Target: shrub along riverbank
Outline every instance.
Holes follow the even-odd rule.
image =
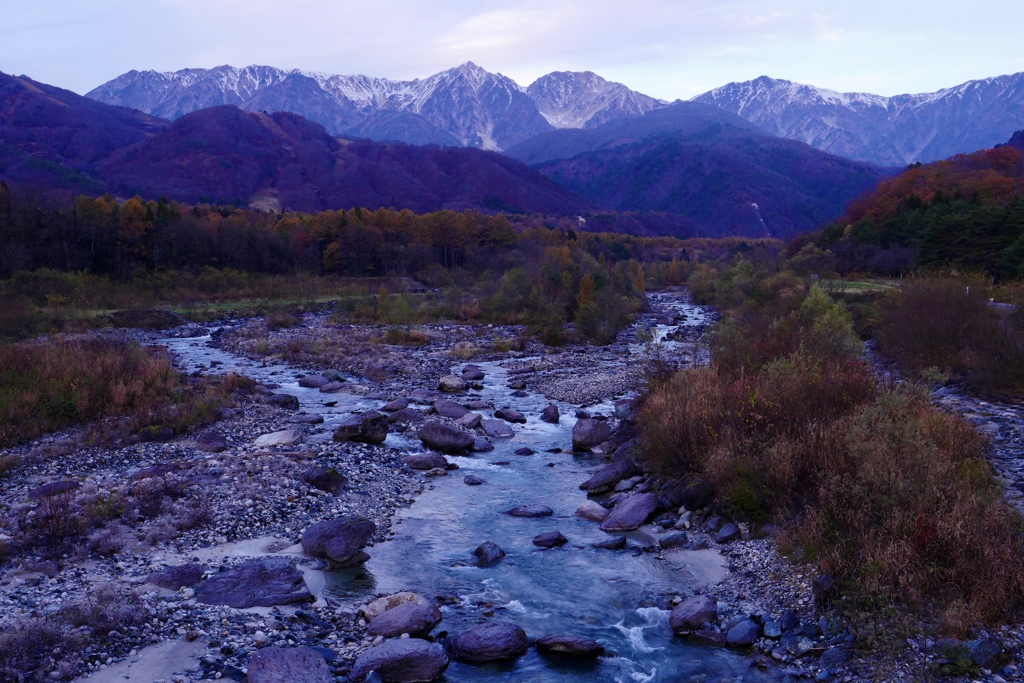
[[[986,442],[960,417],[936,410],[924,389],[880,382],[864,359],[847,307],[788,271],[742,262],[716,271],[703,268],[694,275],[694,295],[725,310],[711,341],[710,365],[654,378],[642,403],[641,426],[648,469],[684,478],[707,481],[715,488],[718,506],[742,520],[776,523],[781,548],[838,579],[845,598],[836,604],[851,615],[875,614],[891,607],[912,608],[948,632],[961,633],[974,625],[996,623],[1019,616],[1024,606],[1024,547],[1019,516],[1007,505],[985,459]]]

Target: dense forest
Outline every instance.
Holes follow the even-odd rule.
[[[866,271],[894,276],[918,265],[927,269],[953,268],[986,274],[1000,278],[1024,277],[1024,154],[1024,139],[1016,137],[1007,145],[927,165],[915,164],[897,177],[882,181],[876,191],[851,203],[844,218],[827,226],[818,234],[796,243],[799,248],[813,239],[817,246],[833,253],[838,272]]]
[[[695,258],[713,258],[723,251],[778,251],[783,243],[769,240],[687,240],[587,231],[586,227],[614,227],[630,218],[617,215],[577,219],[446,211],[418,214],[408,211],[359,209],[303,213],[160,201],[62,195],[0,185],[0,287],[12,310],[74,306],[79,310],[120,308],[129,304],[156,306],[259,296],[286,297],[299,278],[322,294],[325,282],[337,283],[404,278],[413,282],[405,287],[447,291],[475,302],[475,306],[447,306],[442,315],[464,319],[527,324],[554,339],[563,322],[575,322],[584,337],[607,341],[641,306],[645,287],[685,283]],[[7,327],[23,325],[26,318],[18,314]],[[277,278],[277,285],[266,287],[267,278]],[[377,283],[364,290],[376,293]]]

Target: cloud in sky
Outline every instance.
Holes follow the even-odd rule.
[[[0,23],[0,69],[82,92],[131,69],[177,70],[183,68],[254,64],[405,79],[422,77],[470,60],[525,84],[553,70],[591,70],[663,99],[687,98],[730,81],[750,79],[763,74],[839,89],[890,94],[931,91],[970,79],[1024,70],[1024,48],[1016,29],[1024,23],[1024,3],[978,0],[970,5],[939,0],[928,5],[900,0],[824,4],[809,0],[631,0],[377,0],[372,2],[345,0],[153,0],[42,0],[9,4]]]

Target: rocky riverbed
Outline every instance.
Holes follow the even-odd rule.
[[[189,439],[99,449],[86,444],[83,431],[57,434],[3,454],[20,462],[0,483],[4,542],[8,552],[0,576],[0,621],[23,629],[27,644],[51,647],[37,678],[188,681],[226,679],[344,681],[382,674],[386,680],[428,680],[448,669],[447,680],[933,680],[937,665],[951,654],[950,643],[876,632],[835,620],[828,583],[807,567],[780,558],[774,540],[715,515],[699,494],[646,475],[625,459],[633,440],[629,400],[643,384],[645,362],[691,363],[711,314],[670,293],[652,297],[656,310],[610,347],[545,348],[513,327],[438,325],[388,345],[386,328],[338,326],[322,316],[306,316],[303,327],[269,332],[257,321],[228,322],[208,342],[166,341],[188,372],[238,371],[258,379],[255,391],[240,394],[213,429]],[[1021,628],[981,634],[962,651],[978,656],[982,680],[1020,680]],[[1021,474],[1016,408],[971,404],[970,411],[993,436],[1007,478]],[[79,648],[46,642],[38,617],[73,623]],[[26,536],[53,534],[60,519],[74,520],[81,541],[54,548]],[[330,533],[315,543],[310,531],[326,524]],[[425,422],[437,425],[431,437],[421,431]]]

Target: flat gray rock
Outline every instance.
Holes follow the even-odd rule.
[[[627,531],[636,529],[645,523],[658,507],[658,496],[653,493],[641,493],[627,498],[616,505],[605,520],[601,523],[600,528],[605,531]]]
[[[196,599],[203,604],[224,605],[241,609],[250,607],[283,605],[313,602],[314,598],[306,586],[302,572],[287,560],[280,558],[267,558],[240,563],[202,581],[195,586]]]
[[[442,616],[438,608],[425,600],[406,602],[384,612],[369,623],[367,630],[369,635],[390,638],[406,634],[415,637],[426,636],[441,621]]]
[[[418,431],[419,438],[427,447],[444,453],[453,454],[468,449],[474,445],[475,439],[473,435],[439,422],[428,421]]]
[[[524,517],[531,518],[553,516],[553,510],[547,506],[528,504],[516,506],[505,513],[515,517]]]
[[[417,638],[388,640],[363,652],[357,658],[347,680],[356,683],[362,683],[371,672],[377,672],[385,683],[429,683],[440,678],[449,665],[449,659],[442,646]]]
[[[512,438],[515,434],[511,426],[504,421],[497,419],[482,419],[480,425],[488,437],[495,438]]]
[[[605,648],[595,641],[576,636],[561,634],[548,634],[536,640],[536,648],[539,653],[585,659],[597,658],[605,653]]]
[[[449,400],[439,399],[433,403],[433,408],[436,413],[442,416],[457,420],[462,417],[468,414],[470,411],[461,405]]]
[[[413,454],[401,457],[401,462],[416,470],[428,470],[436,468],[446,468],[448,464],[447,460],[442,454],[433,452],[425,453]]]
[[[517,625],[500,621],[490,621],[470,628],[452,638],[448,644],[449,651],[456,660],[469,663],[482,663],[515,659],[526,653],[529,645],[525,631]]]
[[[273,646],[257,650],[250,655],[247,676],[249,683],[333,683],[334,678],[322,654],[308,647],[284,648]]]

